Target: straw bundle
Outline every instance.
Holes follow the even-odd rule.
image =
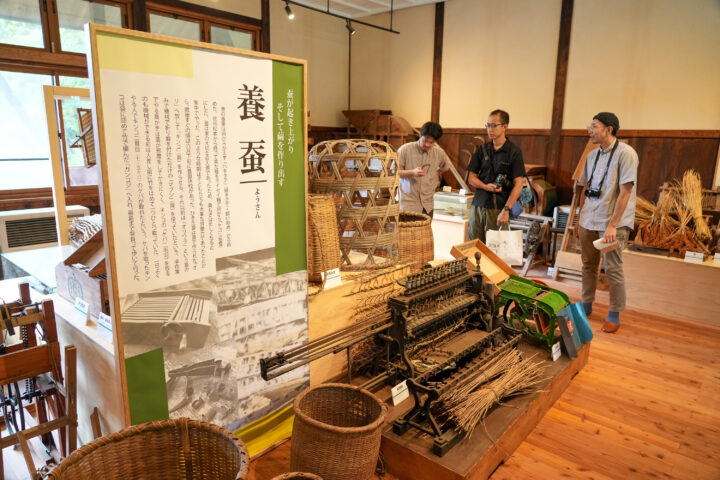
[[[531,358],[516,362],[505,368],[503,373],[495,379],[481,385],[463,398],[459,395],[454,396],[455,402],[442,405],[449,422],[453,423],[456,427],[470,435],[478,423],[485,417],[492,407],[500,403],[503,398],[516,395],[530,393],[538,391],[540,385],[545,379],[542,374],[543,368],[540,364],[535,362]],[[503,370],[504,365],[496,365],[495,368],[499,371]],[[503,358],[502,362],[509,361]]]
[[[668,249],[673,254],[682,257],[687,250],[709,253],[708,243],[712,237],[710,230],[705,219],[702,214],[702,188],[700,176],[694,170],[687,170],[683,176],[682,181],[675,180],[662,188],[657,205],[638,197],[636,209],[636,220],[638,237],[644,244],[655,247]]]

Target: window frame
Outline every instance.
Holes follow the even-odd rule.
[[[28,73],[52,75],[54,86],[60,86],[59,76],[71,76],[88,78],[88,68],[85,54],[61,50],[59,19],[57,0],[37,0],[43,35],[43,48],[4,43],[0,43],[0,70]],[[142,31],[149,31],[149,13],[168,15],[200,23],[201,41],[211,42],[210,26],[246,32],[252,34],[252,49],[259,52],[263,47],[263,20],[176,0],[91,0],[91,2],[120,6],[122,10],[123,28],[132,28]],[[52,207],[54,201],[51,187],[37,188],[0,190],[0,211],[18,209]],[[65,192],[67,205],[79,203],[99,212],[99,191],[97,186],[75,186],[69,185],[69,174]],[[68,169],[66,154],[63,159],[66,176]]]
[[[232,30],[245,32],[252,35],[252,48],[255,52],[260,50],[260,41],[262,26],[260,20],[252,21],[256,19],[235,20],[222,16],[214,15],[202,12],[198,9],[194,9],[191,4],[183,4],[182,7],[168,4],[170,2],[147,1],[145,18],[148,32],[153,33],[150,29],[150,14],[162,15],[181,19],[183,20],[195,22],[200,24],[200,41],[204,42],[211,43],[211,26],[226,28]]]

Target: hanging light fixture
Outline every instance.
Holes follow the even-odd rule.
[[[295,16],[290,7],[288,0],[286,0],[285,3],[285,10],[289,19],[291,20],[295,18]]]
[[[346,20],[346,28],[350,35],[354,35],[356,31],[352,25],[352,23],[360,24],[372,28],[396,34],[400,33],[392,28],[393,26],[393,0],[390,1],[390,24],[388,28],[341,15],[330,10],[330,0],[326,0],[326,8],[324,9],[302,3],[296,0],[282,0],[285,4],[285,10],[289,19],[292,20],[295,16],[291,9],[290,5],[296,6],[334,17]],[[340,2],[347,5],[351,5],[350,3]],[[373,0],[375,3],[379,2],[379,0]]]

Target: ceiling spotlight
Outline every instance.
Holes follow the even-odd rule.
[[[355,30],[352,26],[349,19],[346,19],[346,28],[352,36],[353,35],[354,35],[356,31]]]
[[[289,19],[291,20],[295,18],[295,16],[291,9],[288,1],[286,0],[285,10]]]

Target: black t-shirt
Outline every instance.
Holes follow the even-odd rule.
[[[468,170],[477,174],[479,179],[485,183],[494,183],[498,174],[505,174],[511,183],[515,178],[525,176],[525,169],[521,150],[507,138],[501,149],[495,150],[491,141],[479,147],[472,156]],[[477,188],[472,204],[480,208],[501,209],[505,206],[512,188],[504,188],[498,193],[493,193]],[[486,161],[482,149],[487,153],[488,161]]]

